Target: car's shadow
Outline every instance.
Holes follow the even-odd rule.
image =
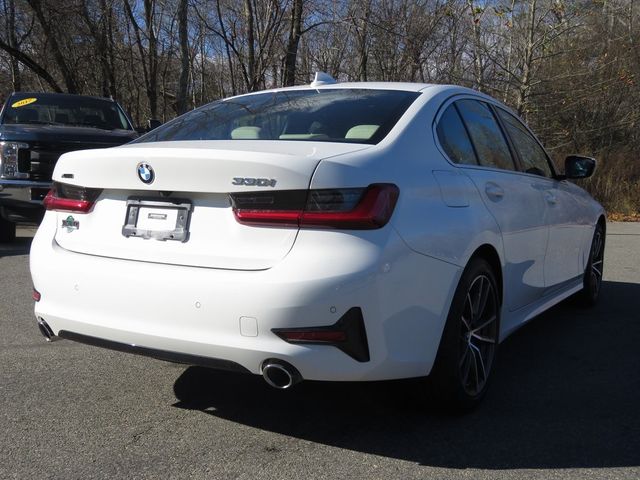
[[[281,392],[266,387],[261,378],[190,367],[175,381],[176,407],[195,410],[253,427],[332,446],[440,467],[494,469],[591,468],[640,466],[640,284],[604,282],[601,303],[593,309],[579,309],[569,300],[541,316],[508,339],[501,347],[492,386],[481,407],[471,414],[455,417],[422,408],[416,392],[421,384],[415,381],[404,381],[355,384],[304,382],[290,391]]]
[[[32,236],[18,236],[13,242],[9,243],[0,243],[0,258],[3,257],[23,255],[28,255],[30,250],[31,244],[33,239]]]

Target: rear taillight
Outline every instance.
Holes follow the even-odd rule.
[[[348,229],[373,229],[380,228],[387,224],[392,214],[399,195],[398,186],[391,184],[374,184],[364,188],[329,189],[264,192],[230,193],[234,213],[237,221],[244,224],[270,226],[278,225],[285,226]]]
[[[76,186],[57,182],[54,182],[51,189],[46,196],[43,202],[44,206],[48,210],[82,213],[87,213],[91,211],[95,202],[102,191],[101,189],[89,188]]]

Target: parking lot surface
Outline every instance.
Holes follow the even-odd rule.
[[[640,470],[640,224],[617,224],[608,227],[605,273],[601,302],[594,309],[579,309],[569,299],[528,324],[502,344],[491,388],[482,406],[471,414],[456,418],[422,408],[415,381],[351,384],[304,382],[291,391],[281,392],[268,388],[261,378],[184,366],[62,341],[47,344],[38,332],[33,314],[28,252],[34,229],[20,229],[17,244],[0,246],[0,479],[87,479],[91,478],[164,479],[299,479],[468,479],[639,479]]]

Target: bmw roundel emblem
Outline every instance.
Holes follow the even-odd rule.
[[[155,174],[153,168],[149,164],[145,163],[139,163],[137,167],[137,172],[138,176],[143,183],[147,184],[151,184],[155,178]]]

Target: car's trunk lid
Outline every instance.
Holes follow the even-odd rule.
[[[54,181],[103,190],[91,213],[85,214],[58,212],[57,242],[62,248],[79,253],[132,260],[202,267],[245,270],[257,270],[269,268],[287,255],[294,243],[297,233],[296,227],[258,227],[239,224],[234,218],[228,194],[234,192],[280,190],[307,190],[316,166],[321,159],[356,151],[368,147],[364,145],[314,142],[272,141],[191,141],[127,145],[116,149],[75,152],[62,156],[54,173]],[[179,205],[191,210],[184,242],[167,238],[166,225],[175,226],[177,217],[188,214]],[[145,164],[154,170],[153,182],[145,185],[138,174],[139,164]]]

